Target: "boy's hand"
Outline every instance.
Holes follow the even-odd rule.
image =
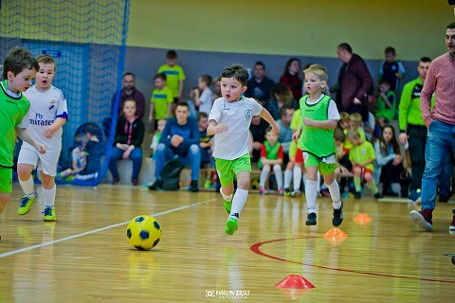
[[[51,138],[53,135],[55,131],[52,127],[53,126],[49,126],[45,128],[43,132],[44,136],[47,138]]]
[[[306,126],[312,126],[313,123],[312,122],[314,121],[308,118],[304,118],[303,120],[303,124]]]
[[[224,132],[228,130],[228,126],[222,123],[218,124],[217,125],[215,128],[215,133],[220,133]]]
[[[35,144],[35,148],[42,154],[45,154],[46,153],[46,149],[45,145],[41,144],[40,142],[36,142]]]
[[[279,136],[280,130],[279,126],[277,125],[276,125],[272,127],[272,132],[277,136]]]

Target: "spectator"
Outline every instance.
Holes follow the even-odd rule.
[[[198,78],[198,86],[194,92],[194,101],[197,111],[206,113],[208,115],[212,107],[213,100],[212,95],[210,88],[211,82],[212,84],[212,79],[210,75],[203,75]]]
[[[155,156],[156,161],[155,174],[155,180],[158,179],[164,166],[166,161],[171,160],[174,156],[178,156],[179,159],[183,164],[190,165],[191,169],[191,184],[189,190],[193,192],[199,191],[198,183],[201,161],[200,146],[199,148],[200,139],[197,121],[189,116],[189,105],[185,102],[178,102],[175,111],[175,117],[170,118],[167,122],[165,127],[162,133],[160,142],[158,145]],[[151,190],[156,190],[157,186],[156,181],[148,187]]]
[[[173,99],[174,103],[176,103],[182,99],[182,94],[184,85],[184,81],[186,78],[182,67],[177,64],[177,53],[173,50],[169,50],[166,54],[166,63],[158,68],[158,73],[164,73],[167,78],[167,87],[172,91]]]
[[[455,127],[455,116],[454,112],[455,94],[454,76],[455,72],[455,21],[447,26],[445,36],[445,40],[448,52],[434,59],[429,68],[421,95],[421,108],[423,120],[428,128],[428,132],[427,143],[425,153],[425,168],[422,182],[421,211],[411,210],[410,215],[411,221],[417,224],[425,230],[432,230],[432,213],[435,207],[435,201],[438,179],[444,161],[447,155],[450,151],[455,152],[455,139],[454,135]],[[455,231],[455,210],[452,210],[454,214],[452,222],[449,227],[449,231]],[[435,105],[431,109],[431,99],[433,94],[435,94]]]
[[[388,123],[395,119],[396,108],[397,106],[396,95],[395,91],[391,90],[391,86],[388,80],[384,79],[379,82],[379,87],[380,91],[377,103],[376,114],[377,123],[381,129]]]
[[[167,76],[163,73],[159,73],[154,76],[154,80],[155,88],[152,93],[152,96],[150,100],[149,119],[149,123],[156,129],[157,125],[157,121],[161,119],[167,119],[171,116],[172,112],[172,106],[173,102],[172,93],[167,86]]]
[[[337,50],[338,57],[343,63],[340,69],[338,77],[338,83],[334,89],[336,93],[336,100],[337,106],[340,112],[345,111],[351,114],[352,113],[357,112],[361,114],[363,121],[366,121],[368,117],[368,95],[373,92],[373,79],[364,60],[358,55],[353,53],[350,45],[346,43],[342,43],[338,45]]]
[[[254,98],[262,102],[265,102],[270,99],[270,92],[275,83],[271,79],[266,76],[266,68],[263,62],[257,61],[253,68],[253,77],[250,78],[247,83],[247,89],[244,94],[247,98],[248,97]]]
[[[387,80],[390,84],[390,89],[396,93],[398,93],[399,85],[399,81],[404,77],[406,72],[404,66],[400,61],[396,61],[396,49],[390,46],[384,50],[385,56],[385,60],[381,62],[379,69],[379,73],[378,82],[381,82],[381,80]]]
[[[270,113],[275,120],[278,120],[280,117],[280,108],[284,105],[288,105],[294,109],[298,109],[298,103],[295,99],[291,91],[287,86],[282,83],[276,83],[271,90],[271,97],[266,104],[266,108]]]
[[[279,196],[284,194],[283,183],[282,169],[283,159],[283,149],[282,145],[278,141],[278,136],[272,131],[272,127],[267,127],[265,135],[265,140],[261,147],[261,157],[257,167],[261,168],[260,183],[259,194],[265,194],[269,191],[265,188],[265,184],[268,178],[269,174],[272,169],[275,174],[275,178],[277,183]]]
[[[145,98],[142,92],[136,89],[135,84],[135,75],[130,72],[126,72],[123,76],[122,82],[123,86],[121,90],[115,93],[112,99],[111,110],[111,116],[113,116],[114,110],[115,101],[119,94],[120,99],[118,107],[118,115],[122,114],[123,108],[123,104],[127,99],[131,99],[135,100],[136,104],[136,111],[137,109],[136,115],[140,118],[144,117],[146,103]]]
[[[284,71],[281,77],[280,76],[279,82],[285,84],[291,91],[293,95],[295,100],[298,102],[302,96],[302,88],[303,80],[299,76],[301,69],[301,61],[296,58],[290,58],[287,62],[285,66]]]
[[[157,128],[154,133],[152,138],[152,142],[150,146],[151,152],[150,158],[154,158],[155,153],[159,142],[160,142],[161,136],[162,133],[165,127],[167,120],[165,119],[159,119],[157,123]]]
[[[109,160],[109,169],[112,175],[112,184],[117,184],[120,180],[117,168],[117,160],[122,159],[131,159],[133,163],[133,169],[131,181],[134,186],[138,186],[138,178],[142,163],[142,150],[141,145],[143,141],[145,130],[142,120],[135,114],[136,112],[135,101],[131,99],[124,101],[123,114],[118,120],[117,123],[114,146],[111,151],[111,156]]]
[[[260,156],[260,152],[262,144],[265,140],[265,131],[268,126],[268,123],[259,116],[253,116],[251,120],[250,131],[252,136],[253,142],[253,146],[252,157],[251,162],[256,163],[259,161]]]

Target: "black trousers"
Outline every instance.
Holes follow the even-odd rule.
[[[409,148],[410,156],[412,164],[411,171],[412,169],[412,175],[411,190],[415,190],[421,188],[422,184],[422,179],[425,166],[425,150],[427,135],[427,126],[408,125],[408,136]]]

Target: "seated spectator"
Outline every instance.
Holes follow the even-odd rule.
[[[269,191],[265,188],[265,184],[268,178],[270,171],[273,169],[278,188],[279,195],[283,195],[284,193],[282,175],[283,152],[283,148],[278,141],[278,137],[272,132],[272,127],[267,127],[265,135],[265,140],[261,147],[261,157],[257,167],[261,168],[260,183],[259,194],[265,194]]]
[[[283,105],[287,105],[296,110],[299,108],[298,102],[295,100],[291,91],[287,86],[282,83],[278,83],[273,86],[271,93],[271,97],[265,106],[275,120],[280,119],[280,110]]]
[[[161,135],[165,127],[166,123],[167,120],[163,118],[163,119],[158,120],[157,124],[157,128],[152,138],[152,142],[150,146],[151,152],[150,158],[151,157],[153,159],[156,151],[156,149],[161,138]]]
[[[283,160],[283,164],[287,165],[289,161],[289,153],[290,147],[292,140],[292,130],[290,125],[294,111],[295,110],[288,105],[283,105],[280,110],[280,114],[281,118],[277,122],[280,128],[280,133],[278,139],[283,148],[283,153],[284,155]],[[284,173],[284,186],[285,194],[290,194],[290,185],[292,178],[292,174],[293,166],[289,167],[289,169],[286,169]]]
[[[340,192],[343,198],[348,198],[349,180],[347,177],[341,177],[342,174],[346,174],[352,172],[352,164],[349,158],[349,150],[347,153],[344,148],[344,143],[346,140],[346,136],[341,128],[337,127],[334,132],[334,136],[336,149],[336,153],[338,168],[334,171],[335,176],[339,182]]]
[[[284,71],[282,75],[279,80],[279,82],[285,84],[291,91],[296,101],[299,101],[302,96],[302,90],[303,80],[298,76],[301,72],[301,61],[296,58],[290,58],[287,62],[285,66]]]
[[[266,69],[264,63],[258,60],[253,67],[253,76],[248,80],[247,85],[247,89],[244,94],[247,97],[255,98],[261,102],[265,102],[270,99],[270,92],[275,83],[271,79],[266,76]]]
[[[259,116],[253,116],[251,122],[250,129],[253,141],[253,146],[252,157],[251,162],[256,163],[259,161],[260,155],[261,146],[265,139],[265,131],[268,126],[268,123]]]
[[[199,145],[201,149],[201,168],[209,168],[213,160],[211,154],[211,149],[213,145],[212,136],[207,136],[208,120],[208,114],[204,112],[200,112],[197,117],[198,123],[198,128],[200,137],[200,141]],[[212,176],[210,171],[207,171],[206,180],[203,188],[209,188],[212,184]]]
[[[379,84],[380,91],[379,96],[377,102],[376,115],[376,119],[381,129],[388,123],[395,119],[395,115],[397,106],[396,93],[390,89],[390,83],[384,79]]]
[[[85,169],[87,162],[87,154],[84,150],[86,144],[88,139],[85,133],[77,134],[75,139],[76,147],[72,151],[72,167],[62,171],[57,174],[56,179],[62,179],[71,180],[75,177],[82,171]]]
[[[197,121],[189,116],[189,105],[185,102],[178,102],[176,106],[175,117],[170,118],[167,122],[165,127],[162,133],[160,142],[155,155],[156,164],[155,171],[155,182],[149,186],[149,190],[157,190],[156,180],[160,177],[161,172],[166,162],[177,156],[183,164],[190,165],[191,169],[191,184],[189,190],[193,192],[199,191],[198,183],[201,160],[201,156],[199,144],[200,140]]]
[[[116,98],[118,97],[120,98],[118,108],[118,116],[122,113],[124,103],[127,99],[131,99],[135,100],[136,104],[136,115],[140,118],[144,117],[145,109],[145,99],[143,93],[135,88],[135,75],[130,72],[126,72],[123,76],[122,82],[123,86],[121,90],[115,93],[112,99],[111,108],[111,117],[114,113],[114,107]]]
[[[212,95],[212,99],[215,100],[218,98],[222,97],[221,90],[221,86],[220,82],[221,78],[220,77],[216,77],[218,78],[213,79],[212,84],[213,91]]]
[[[120,180],[117,168],[117,160],[122,159],[131,159],[133,163],[133,169],[131,181],[134,186],[138,186],[138,178],[142,163],[142,150],[141,145],[143,141],[145,130],[143,122],[136,114],[136,105],[134,100],[129,99],[124,102],[123,114],[118,118],[114,143],[109,160],[109,169],[113,177],[112,184],[117,184]]]

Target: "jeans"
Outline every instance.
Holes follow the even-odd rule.
[[[142,149],[137,147],[130,152],[129,158],[133,161],[133,166],[132,179],[138,179],[142,163]],[[124,151],[116,147],[113,147],[111,151],[111,155],[108,166],[111,173],[113,177],[118,177],[117,163],[116,162],[121,159],[124,152]]]
[[[185,165],[190,165],[191,171],[191,180],[196,182],[199,178],[199,173],[201,162],[201,156],[200,149],[199,145],[193,144],[189,148],[189,150],[186,156],[182,156],[178,155],[180,161]],[[171,148],[162,143],[159,143],[156,150],[155,157],[155,179],[158,179],[164,166],[166,162],[172,159],[175,155]]]
[[[425,160],[426,162],[423,176],[421,196],[422,210],[428,209],[432,211],[435,207],[435,201],[439,176],[447,156],[451,151],[455,151],[455,126],[434,119],[428,130],[427,141],[425,151]]]

